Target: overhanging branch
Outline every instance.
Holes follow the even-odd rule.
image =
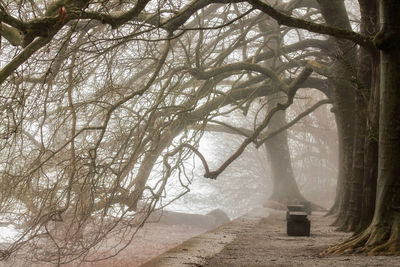
[[[275,19],[279,24],[285,25],[291,27],[303,29],[313,32],[317,33],[326,34],[334,37],[341,38],[353,41],[361,46],[368,48],[374,48],[373,37],[364,35],[351,31],[339,28],[332,27],[315,23],[301,19],[295,18],[280,12],[271,6],[264,2],[259,0],[247,0],[254,8],[258,9],[268,15]]]
[[[313,112],[321,106],[327,104],[331,104],[333,101],[329,99],[325,99],[319,101],[312,106],[307,109],[296,116],[297,117],[290,122],[274,131],[268,132],[265,135],[261,136],[259,140],[255,140],[256,148],[258,148],[265,142],[283,131],[288,129],[294,125],[303,118]],[[224,133],[240,135],[245,137],[249,137],[252,135],[252,131],[248,129],[244,128],[236,127],[226,123],[218,121],[211,120],[212,124],[208,123],[205,127],[205,131],[216,132],[220,132]]]
[[[283,131],[288,129],[295,124],[304,117],[316,110],[319,107],[325,104],[329,104],[333,101],[329,99],[325,99],[316,103],[312,106],[303,112],[297,115],[296,118],[291,121],[282,127],[276,130],[266,134],[265,136],[261,137],[261,140],[257,141],[256,142],[256,147],[258,148],[269,139],[275,136]]]
[[[0,84],[2,84],[8,76],[27,60],[37,51],[41,48],[43,47],[51,41],[52,37],[53,36],[49,37],[40,37],[31,43],[20,53],[7,64],[0,72]]]
[[[300,87],[303,82],[310,76],[313,70],[309,67],[306,67],[299,75],[289,86],[287,90],[287,100],[284,104],[279,104],[270,111],[266,116],[260,126],[257,127],[254,132],[250,137],[246,138],[234,154],[230,157],[215,171],[205,173],[204,177],[214,179],[216,179],[218,175],[222,173],[232,162],[240,156],[248,145],[256,140],[256,139],[269,123],[275,113],[281,110],[284,110],[290,106],[293,102],[294,97],[297,91]]]

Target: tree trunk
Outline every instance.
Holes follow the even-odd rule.
[[[359,224],[361,213],[363,189],[362,185],[364,173],[364,148],[365,142],[366,120],[366,101],[364,98],[366,90],[369,90],[369,82],[367,86],[361,85],[357,88],[355,102],[355,122],[354,131],[353,154],[352,174],[349,198],[349,205],[344,223],[345,231],[355,231]]]
[[[373,250],[377,252],[382,251],[390,253],[395,253],[400,254],[400,169],[399,163],[400,159],[400,68],[400,46],[397,45],[400,40],[400,2],[397,0],[382,0],[380,3],[380,20],[382,24],[380,32],[376,37],[377,45],[381,50],[381,59],[380,63],[381,77],[381,103],[379,121],[379,159],[377,189],[376,207],[373,220],[371,224],[371,235],[366,245],[378,246]]]
[[[360,186],[363,190],[361,202],[361,210],[358,228],[352,230],[359,232],[366,229],[371,222],[374,213],[376,193],[376,185],[378,165],[378,140],[379,118],[379,53],[377,50],[371,51],[361,47],[359,53],[359,78],[362,84],[370,87],[366,93],[365,98],[369,98],[366,126],[366,132],[364,148],[364,176]],[[361,17],[360,33],[367,35],[376,34],[377,30],[377,5],[376,1],[359,0]]]
[[[375,198],[377,167],[377,150],[374,150],[377,145],[377,139],[374,140],[373,136],[377,137],[378,117],[375,112],[379,113],[379,102],[376,110],[376,90],[379,95],[379,85],[377,84],[379,72],[376,71],[376,66],[379,66],[377,50],[367,49],[360,46],[358,54],[357,89],[356,93],[355,104],[356,115],[354,133],[353,164],[353,172],[350,199],[350,207],[345,225],[347,231],[359,231],[368,226],[372,218],[370,211],[375,207],[371,204],[375,202]],[[361,16],[360,33],[366,35],[370,35],[377,32],[376,26],[377,18],[377,7],[375,1],[359,1],[360,5]],[[372,120],[368,125],[377,127],[369,127],[368,142],[366,144],[367,108],[367,101],[370,101],[370,116]],[[364,155],[369,145],[368,160],[364,166]],[[366,222],[362,222],[362,213],[364,213],[365,218],[363,218]],[[365,203],[363,204],[364,197],[366,197]],[[364,205],[365,211],[361,212]],[[367,177],[367,182],[363,181]]]
[[[332,76],[330,79],[334,88],[334,107],[338,130],[339,146],[339,162],[338,185],[335,203],[331,209],[330,213],[338,214],[337,221],[333,224],[341,228],[345,228],[346,219],[348,214],[349,206],[351,183],[353,158],[354,114],[354,89],[351,81],[356,75],[354,64],[356,57],[355,45],[351,41],[336,39],[337,47],[336,55],[337,59],[332,68]],[[343,0],[319,0],[321,11],[327,25],[339,28],[351,30],[351,28],[346,9]]]
[[[298,204],[306,201],[300,192],[300,191],[295,180],[291,162],[290,153],[287,138],[287,132],[285,130],[264,143],[267,152],[268,158],[272,172],[273,186],[273,191],[270,200],[285,204],[296,203]],[[286,124],[286,120],[285,111],[279,111],[274,115],[269,128],[271,130],[278,129]],[[272,96],[276,98],[270,100],[270,107],[273,108],[277,103],[282,102],[280,98]]]
[[[336,253],[347,252],[351,249],[356,249],[367,252],[371,255],[400,255],[400,167],[399,163],[400,159],[400,55],[400,46],[398,46],[400,39],[400,4],[398,0],[380,0],[380,14],[379,14],[381,25],[380,31],[375,38],[375,44],[380,50],[380,104],[379,127],[379,156],[376,205],[373,219],[369,227],[361,233],[343,244],[341,244],[328,250],[328,253]]]
[[[285,130],[264,143],[269,161],[269,165],[272,171],[273,190],[269,200],[275,201],[286,205],[306,202],[306,199],[301,194],[294,176],[291,160],[289,146],[288,144],[287,131]],[[268,128],[273,131],[286,125],[286,111],[278,111],[273,117]],[[261,31],[265,32],[265,36],[268,36],[268,32],[273,28],[279,37],[280,26],[275,20],[271,20],[265,15],[266,20],[258,24]],[[266,53],[270,49],[274,50],[275,54],[279,56],[280,52],[281,39],[277,38],[265,38],[264,40],[267,44],[264,49]],[[278,93],[268,98],[268,110],[274,108],[277,104],[285,101],[287,97],[286,94]],[[278,56],[264,62],[265,66],[272,69],[278,69],[282,64]]]
[[[364,167],[364,176],[362,186],[363,190],[362,203],[362,207],[359,226],[357,230],[358,232],[364,230],[371,222],[375,209],[376,189],[378,170],[378,153],[379,109],[379,54],[375,53],[372,59],[372,67],[371,78],[372,76],[371,93],[369,99],[368,114],[366,135],[365,142]]]

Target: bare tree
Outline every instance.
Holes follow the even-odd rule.
[[[190,166],[184,164],[187,159],[197,156],[203,164],[205,177],[215,179],[251,144],[259,145],[295,123],[290,123],[268,133],[267,128],[273,117],[296,101],[296,93],[301,88],[316,88],[332,98],[332,89],[326,86],[334,56],[326,53],[333,45],[330,39],[318,38],[284,26],[261,29],[257,26],[268,18],[266,13],[283,24],[351,40],[362,46],[371,47],[371,39],[351,31],[318,24],[323,18],[314,8],[304,7],[300,1],[278,4],[274,8],[260,1],[177,1],[87,1],[59,0],[49,4],[44,1],[23,1],[19,4],[13,1],[1,1],[0,19],[3,41],[4,60],[0,74],[2,104],[1,109],[1,187],[0,208],[3,223],[14,223],[21,229],[20,234],[10,247],[2,251],[1,256],[4,260],[16,251],[27,251],[38,260],[61,264],[77,260],[92,261],[113,256],[126,246],[153,209],[165,206],[166,188],[171,181],[170,177],[177,177],[182,188],[176,198],[188,191]],[[258,114],[252,125],[243,132],[244,140],[229,158],[215,170],[209,168],[209,164],[198,148],[203,132],[213,123],[222,124],[222,118],[236,111],[248,114]],[[267,109],[261,104],[255,104],[255,100],[280,93],[283,101]],[[93,252],[113,236],[113,248],[101,256]],[[268,47],[267,34],[282,41],[272,48]],[[306,21],[283,14],[279,10],[313,21]],[[237,125],[227,125],[233,131],[241,131]],[[271,61],[281,62],[275,66],[269,65]],[[314,110],[315,106],[309,109],[302,117]],[[330,103],[327,99],[317,105]],[[289,45],[285,38],[293,39]]]

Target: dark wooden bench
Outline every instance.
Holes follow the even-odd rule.
[[[305,207],[302,205],[288,205],[288,210],[286,215],[287,223],[287,235],[290,236],[310,236],[310,221],[307,217],[307,213]]]

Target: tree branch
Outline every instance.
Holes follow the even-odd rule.
[[[244,140],[244,141],[233,155],[229,158],[215,171],[209,172],[210,173],[205,173],[204,177],[214,179],[216,179],[218,175],[222,173],[233,161],[240,156],[248,145],[256,140],[256,139],[262,131],[269,123],[275,113],[281,110],[284,110],[290,106],[293,102],[294,97],[297,91],[300,87],[303,82],[310,76],[313,70],[309,67],[306,67],[299,75],[290,85],[286,91],[287,95],[287,99],[286,103],[280,104],[280,103],[269,112],[266,116],[261,125],[257,127],[252,135]]]
[[[316,109],[325,104],[331,104],[333,101],[329,99],[326,99],[319,101],[309,108],[296,116],[297,117],[285,125],[274,131],[267,133],[261,137],[261,140],[255,140],[256,148],[258,148],[269,139],[275,136],[283,131],[288,129],[294,125],[303,118],[316,110]],[[216,124],[208,124],[204,127],[206,131],[217,132],[240,135],[245,137],[249,137],[252,135],[252,131],[248,129],[244,128],[238,128],[223,122],[212,120],[210,121]],[[197,127],[192,127],[195,128]]]
[[[275,136],[283,131],[288,129],[295,124],[304,117],[308,115],[314,111],[319,107],[325,104],[331,104],[333,101],[329,99],[326,99],[319,101],[309,108],[303,112],[297,115],[296,118],[291,121],[282,127],[281,127],[274,131],[268,133],[262,137],[261,136],[261,140],[255,142],[257,143],[256,147],[258,148],[263,144],[269,139]]]
[[[278,84],[283,88],[287,88],[287,85],[282,81],[279,78],[275,73],[275,72],[267,68],[262,67],[259,65],[250,63],[242,62],[237,63],[227,64],[220,67],[212,68],[206,71],[204,71],[197,69],[192,69],[188,71],[196,78],[202,80],[206,80],[218,75],[226,72],[239,71],[252,71],[261,73],[270,78],[274,82]]]
[[[40,37],[31,43],[20,53],[7,64],[0,72],[0,84],[2,84],[13,71],[14,71],[22,64],[27,60],[37,51],[41,48],[43,47],[51,41],[52,37]]]
[[[129,21],[138,16],[146,6],[150,0],[139,0],[133,8],[128,11],[122,13],[111,15],[98,12],[92,12],[74,11],[68,12],[69,16],[74,19],[91,19],[100,21],[105,24],[109,24],[113,29],[117,28]]]
[[[355,32],[342,29],[319,24],[292,17],[278,11],[274,8],[260,0],[247,0],[253,7],[265,13],[273,18],[280,24],[288,26],[307,30],[313,32],[317,33],[326,34],[334,37],[341,38],[353,41],[361,46],[368,48],[374,48],[373,37],[369,36],[365,36]]]
[[[0,22],[0,35],[4,37],[6,39],[14,46],[22,46],[23,44],[23,40],[21,32],[16,29],[5,24]]]
[[[252,133],[252,131],[245,128],[241,128],[235,127],[229,124],[219,121],[214,120],[210,120],[209,122],[213,122],[213,124],[206,123],[208,124],[205,126],[205,130],[208,131],[217,132],[221,132],[225,133],[234,134],[240,135],[246,137],[250,137]]]

